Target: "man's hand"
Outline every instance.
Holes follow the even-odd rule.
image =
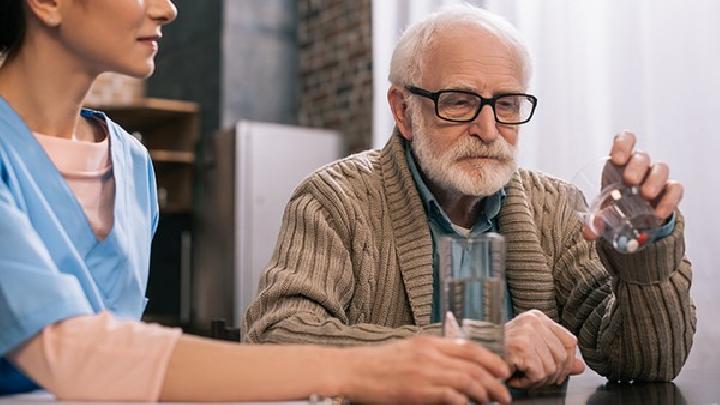
[[[585,364],[581,359],[576,357],[577,341],[576,337],[563,327],[538,310],[532,310],[522,313],[506,324],[505,335],[506,357],[511,369],[515,374],[508,382],[511,387],[524,389],[535,388],[550,384],[561,384],[570,375],[576,375],[584,372]]]
[[[650,202],[655,211],[655,215],[661,222],[665,222],[677,207],[682,198],[684,189],[681,183],[669,179],[669,166],[662,162],[652,163],[650,157],[647,153],[635,150],[636,136],[628,131],[624,131],[615,137],[610,153],[610,160],[613,165],[624,167],[622,174],[622,181],[631,186],[639,186],[641,196]],[[599,236],[592,231],[586,223],[583,230],[584,237],[589,240],[594,240]]]

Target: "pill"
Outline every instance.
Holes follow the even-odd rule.
[[[627,252],[634,252],[638,249],[639,245],[637,240],[636,239],[632,239],[627,242],[626,249]]]

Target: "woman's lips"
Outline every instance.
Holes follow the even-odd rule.
[[[154,52],[158,50],[158,40],[162,37],[159,35],[151,35],[153,36],[148,36],[140,37],[136,40],[140,43],[151,48]]]
[[[144,39],[140,39],[137,41],[143,45],[150,47],[153,51],[157,51],[158,49],[158,44],[156,40]]]

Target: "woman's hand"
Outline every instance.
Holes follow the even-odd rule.
[[[479,403],[494,401],[509,403],[511,398],[502,380],[509,377],[509,369],[501,358],[479,345],[471,342],[430,336],[416,336],[409,339],[372,347],[362,347],[347,349],[348,359],[346,373],[340,377],[340,391],[352,401],[378,403],[425,403],[466,404],[470,399]]]

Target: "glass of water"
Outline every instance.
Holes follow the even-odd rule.
[[[440,256],[441,308],[444,336],[471,340],[479,343],[504,358],[504,325],[507,320],[505,268],[505,244],[504,237],[496,233],[487,233],[476,237],[464,238],[447,236],[440,238],[439,247]]]

